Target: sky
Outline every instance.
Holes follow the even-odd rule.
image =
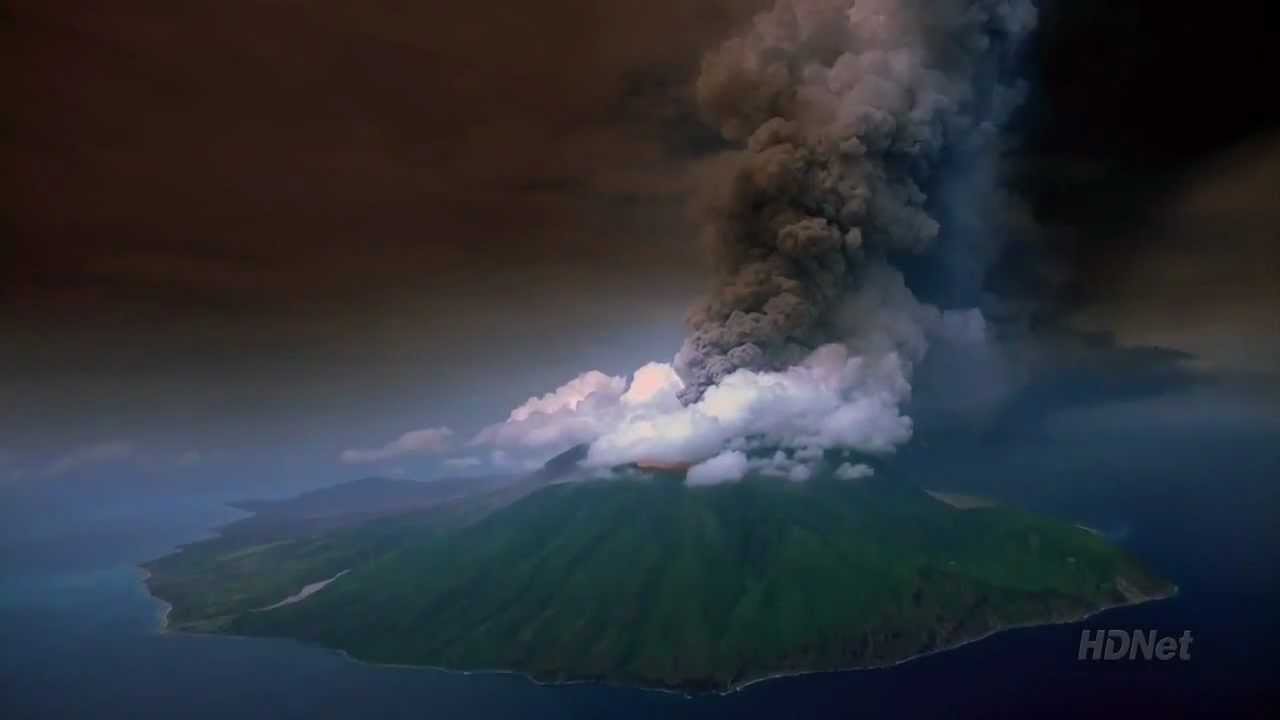
[[[764,2],[547,0],[536,4],[274,3],[42,2],[14,1],[4,11],[8,103],[0,275],[0,483],[39,483],[109,464],[179,473],[227,458],[290,459],[338,477],[366,472],[439,473],[439,463],[343,465],[342,452],[391,445],[405,432],[448,426],[467,436],[589,368],[623,375],[650,361],[668,361],[680,346],[687,307],[708,285],[709,266],[687,206],[694,186],[728,144],[695,108],[692,86],[703,53],[740,29]],[[1002,160],[1003,183],[1024,202],[1026,242],[1016,242],[984,282],[1033,307],[1036,325],[1112,333],[1119,344],[1154,344],[1186,350],[1217,372],[1269,375],[1280,361],[1277,321],[1280,112],[1265,82],[1267,10],[1241,6],[1219,12],[1177,13],[1160,2],[1041,2],[1042,21],[1023,59],[1031,94],[1010,128],[1018,143]]]

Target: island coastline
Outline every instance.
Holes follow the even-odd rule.
[[[343,649],[308,642],[292,638],[281,638],[302,647],[335,653],[350,662],[376,668],[441,672],[456,675],[518,675],[535,685],[548,688],[581,685],[596,685],[678,695],[687,698],[711,695],[726,696],[768,681],[811,675],[845,673],[889,669],[931,656],[953,651],[1006,632],[1079,623],[1112,610],[1133,607],[1175,598],[1180,594],[1180,587],[1174,583],[1170,592],[1143,597],[1132,601],[1112,604],[1089,611],[1076,617],[1042,622],[1019,623],[993,629],[977,636],[947,646],[935,648],[886,663],[838,668],[799,670],[775,673],[738,682],[725,688],[696,691],[639,684],[631,684],[603,679],[586,679],[544,680],[526,671],[511,669],[464,669],[424,664],[388,663],[362,659]],[[158,632],[165,634],[205,637],[221,637],[245,640],[265,640],[262,636],[178,629],[169,626],[168,617],[173,605],[152,594],[162,607]],[[143,568],[144,583],[151,573]],[[331,582],[349,571],[344,571],[327,582]]]
[[[1160,589],[1130,583],[1127,577],[1114,575],[1115,589],[1112,598],[1094,597],[1103,603],[1090,608],[1063,608],[1045,613],[1046,618],[991,627],[972,636],[893,659],[894,652],[909,649],[904,647],[881,650],[876,661],[840,667],[795,668],[764,674],[725,684],[714,675],[691,675],[670,684],[661,676],[628,675],[624,673],[574,674],[571,667],[566,666],[562,675],[554,665],[545,666],[542,673],[514,668],[464,668],[409,662],[386,662],[358,657],[346,648],[293,636],[252,631],[235,621],[236,615],[207,616],[201,623],[172,623],[173,604],[153,592],[152,571],[148,563],[142,563],[144,586],[161,604],[159,616],[160,632],[197,635],[217,635],[247,639],[272,637],[290,640],[299,644],[336,652],[353,662],[380,667],[433,670],[458,674],[502,674],[521,675],[536,685],[549,686],[592,684],[670,693],[689,697],[712,694],[726,695],[769,680],[796,676],[889,668],[931,655],[953,650],[1009,630],[1076,623],[1112,609],[1139,605],[1177,596],[1179,586],[1166,582]],[[244,608],[240,613],[260,613],[307,600],[353,569],[350,565],[338,573],[306,584],[274,602],[263,601],[256,607]],[[1076,525],[1076,530],[1097,534],[1092,528]],[[183,554],[188,544],[176,547],[176,554]],[[929,637],[921,645],[933,644],[937,638]],[[1116,597],[1124,598],[1114,602],[1105,602]],[[1067,562],[1075,563],[1075,557],[1068,557]],[[951,629],[960,631],[963,624]]]

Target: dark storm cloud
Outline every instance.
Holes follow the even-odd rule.
[[[667,205],[674,220],[684,163],[654,120],[686,126],[678,100],[697,52],[748,9],[729,2],[599,4],[577,0],[510,6],[319,2],[297,5],[198,3],[179,6],[127,0],[105,9],[93,4],[14,3],[10,46],[17,58],[12,123],[4,138],[10,164],[5,219],[19,241],[6,255],[5,291],[21,302],[210,304],[272,310],[289,302],[450,281],[488,263],[575,262],[590,269],[604,253],[622,253],[651,270],[680,236],[673,230],[651,238],[636,233],[625,208],[610,224],[600,214],[639,199]]]
[[[1163,254],[1162,246],[1184,244],[1169,221],[1168,208],[1189,178],[1239,145],[1261,145],[1280,128],[1280,94],[1259,92],[1251,70],[1267,66],[1273,43],[1273,5],[1261,2],[1232,3],[1216,12],[1190,13],[1155,0],[1046,0],[1040,3],[1042,24],[1029,47],[1027,73],[1033,92],[1013,124],[1026,142],[1007,170],[1010,184],[1027,200],[1031,242],[1020,244],[1004,257],[992,281],[1034,308],[1039,322],[1058,323],[1082,307],[1113,296],[1133,273],[1143,274],[1147,257]],[[1155,280],[1164,296],[1190,297],[1199,293],[1180,279]],[[1203,230],[1215,239],[1240,235],[1225,226]],[[1230,256],[1238,251],[1210,249],[1207,240],[1202,246],[1205,255]],[[1207,284],[1223,288],[1236,281],[1222,274]],[[1266,213],[1275,202],[1255,203],[1256,211]],[[1227,314],[1204,305],[1208,314]]]
[[[1280,135],[1246,143],[1193,166],[1172,183],[1173,188],[1149,206],[1146,225],[1131,235],[1121,234],[1116,241],[1128,246],[1127,262],[1106,275],[1071,319],[1080,326],[1112,330],[1123,344],[1175,347],[1195,355],[1199,363],[1218,371],[1275,374],[1280,366],[1280,239]]]
[[[137,436],[140,425],[214,433],[221,418],[308,414],[321,425],[400,393],[389,385],[417,383],[434,404],[462,401],[449,387],[466,387],[477,373],[513,378],[563,366],[565,353],[591,357],[609,368],[653,339],[658,322],[689,301],[702,276],[684,221],[687,162],[715,148],[698,137],[686,97],[699,52],[752,10],[752,3],[554,0],[524,5],[311,2],[304,5],[271,3],[40,3],[23,0],[6,5],[4,70],[10,89],[5,129],[0,256],[0,430],[7,447]],[[526,346],[529,369],[500,373],[498,343]],[[625,323],[632,335],[600,351],[602,327]],[[490,386],[497,403],[507,403],[506,386]]]
[[[7,103],[0,226],[0,440],[19,464],[38,443],[51,454],[118,438],[142,446],[146,427],[207,435],[225,444],[234,433],[268,438],[266,415],[289,416],[288,433],[351,430],[354,417],[384,417],[392,399],[419,414],[337,447],[372,446],[406,427],[444,424],[459,407],[486,418],[585,366],[621,373],[678,345],[680,310],[706,277],[684,205],[702,173],[717,173],[729,142],[698,112],[694,82],[702,53],[734,35],[767,3],[726,0],[553,0],[530,4],[278,3],[40,2],[17,0],[4,9]],[[1256,66],[1268,23],[1246,12],[1177,14],[1160,3],[1041,2],[1043,24],[1028,69],[1035,93],[1016,124],[1028,139],[1014,181],[1030,199],[1027,221],[1036,242],[1009,244],[991,277],[1010,316],[1038,303],[1057,318],[1108,299],[1146,262],[1148,206],[1171,190],[1191,156],[1198,160],[1274,121],[1275,94],[1228,83]],[[1214,250],[1187,237],[1184,267],[1196,265],[1193,249]],[[1198,294],[1167,286],[1150,297],[1191,298]],[[1167,315],[1170,305],[1149,304],[1146,312]],[[1203,326],[1216,321],[1205,303]]]
[[[594,2],[567,0],[508,6],[320,2],[231,6],[221,3],[42,3],[19,0],[6,7],[10,118],[6,122],[3,231],[16,240],[0,250],[0,288],[8,314],[55,316],[59,324],[115,304],[160,314],[257,316],[325,302],[366,303],[383,292],[426,291],[502,266],[509,270],[556,264],[595,278],[625,268],[663,281],[674,269],[688,288],[700,278],[681,206],[689,189],[688,160],[725,148],[716,124],[698,117],[692,84],[700,56],[739,29],[766,2]],[[1111,156],[1177,159],[1190,147],[1200,153],[1273,116],[1274,93],[1236,92],[1225,70],[1250,66],[1260,19],[1244,9],[1198,18],[1142,3],[1080,2],[1041,2],[1044,23],[1027,70],[1038,93],[1022,118],[1035,154],[1019,188],[1033,193],[1037,215],[1081,211],[1079,185],[1043,158],[1107,170]],[[1110,186],[1138,185],[1111,172]],[[1203,130],[1187,135],[1182,120]]]

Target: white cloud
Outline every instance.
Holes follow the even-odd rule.
[[[824,448],[839,447],[870,453],[888,452],[911,437],[911,420],[899,412],[899,405],[910,395],[906,365],[896,353],[854,358],[843,345],[833,344],[821,347],[799,365],[780,372],[737,371],[709,389],[698,403],[682,407],[675,396],[682,386],[670,364],[651,363],[637,371],[629,382],[594,371],[577,377],[553,393],[529,401],[511,413],[507,421],[484,428],[470,443],[501,451],[501,463],[541,461],[578,443],[591,443],[587,464],[599,467],[635,462],[682,463],[703,461],[743,438],[798,452],[797,460],[816,461]]]
[[[495,467],[507,471],[526,471],[539,469],[543,461],[539,456],[514,456],[503,450],[493,450],[489,456],[489,463]]]
[[[342,452],[340,458],[341,462],[349,464],[361,464],[374,463],[405,456],[434,454],[445,451],[449,446],[454,431],[446,427],[438,427],[407,432],[395,440],[379,448],[363,449],[349,449]]]
[[[978,311],[942,311],[915,299],[900,274],[883,263],[866,267],[857,291],[846,297],[830,319],[836,335],[846,340],[820,346],[800,363],[778,372],[739,369],[705,390],[699,401],[684,407],[677,398],[684,385],[670,363],[648,363],[628,378],[592,371],[579,375],[552,392],[531,398],[510,412],[507,420],[488,426],[475,435],[468,445],[488,453],[490,464],[506,468],[530,468],[580,443],[590,445],[585,465],[597,469],[633,463],[700,464],[733,451],[782,450],[770,459],[743,460],[760,473],[799,480],[808,477],[829,448],[874,455],[888,453],[911,438],[914,424],[902,411],[911,394],[911,374],[934,338],[943,338],[952,343],[980,343],[985,339],[986,323]]]
[[[604,432],[614,420],[627,384],[624,378],[607,375],[598,371],[589,371],[578,376],[551,393],[530,399],[512,411],[506,421],[485,427],[470,443],[474,446],[485,446],[519,454],[539,456],[544,459],[577,444],[590,441]]]
[[[839,447],[869,453],[885,453],[911,438],[912,422],[898,410],[910,393],[904,362],[894,352],[878,357],[852,357],[843,345],[833,344],[816,349],[803,363],[778,373],[738,370],[707,390],[700,402],[673,411],[632,411],[592,444],[587,461],[593,465],[611,465],[637,461],[674,462],[698,461],[712,456],[736,438],[756,438],[762,445],[803,451],[801,459],[812,459],[815,449]]]
[[[651,362],[642,367],[635,372],[627,389],[621,398],[622,404],[634,407],[647,406],[653,408],[676,409],[681,406],[677,395],[684,385],[670,364]]]
[[[44,475],[54,477],[61,476],[84,467],[128,460],[134,456],[134,449],[130,444],[121,442],[105,442],[80,447],[73,450],[48,464],[44,471]]]
[[[766,476],[777,477],[789,477],[795,462],[779,449],[769,458],[753,460],[751,464],[752,470]]]
[[[746,456],[742,451],[728,450],[689,468],[686,481],[691,486],[704,486],[720,484],[740,480],[746,473],[748,469],[748,461]]]
[[[463,457],[449,458],[442,463],[447,467],[458,469],[472,468],[483,464],[483,461],[474,456],[465,456]]]
[[[810,466],[802,464],[795,464],[788,474],[788,479],[794,482],[802,482],[809,479],[812,474],[812,470]]]
[[[852,464],[846,461],[835,470],[835,476],[840,479],[847,480],[856,480],[874,475],[874,469],[865,464]]]
[[[610,376],[598,371],[588,371],[551,392],[539,397],[531,398],[510,413],[509,421],[514,422],[526,421],[537,415],[552,415],[565,411],[574,411],[580,405],[602,396],[619,396],[625,391],[625,382],[621,377]]]

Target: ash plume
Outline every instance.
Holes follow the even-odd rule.
[[[588,446],[582,466],[601,472],[633,463],[646,467],[688,467],[686,480],[695,486],[731,482],[753,473],[805,481],[831,457],[842,462],[833,473],[852,482],[874,471],[858,458],[889,454],[912,438],[915,423],[904,411],[911,400],[913,371],[936,341],[966,356],[983,357],[988,326],[978,309],[941,309],[917,298],[897,262],[924,254],[974,276],[968,284],[977,288],[999,237],[981,233],[981,220],[1002,197],[992,181],[1000,127],[1023,95],[1018,84],[1004,79],[1020,41],[1036,23],[1032,0],[779,0],[774,7],[705,57],[695,87],[699,110],[738,150],[724,154],[703,183],[695,204],[702,231],[719,267],[712,291],[689,315],[690,333],[671,363],[650,363],[628,378],[590,371],[515,409],[506,420],[482,429],[469,444],[474,451],[491,451],[494,464],[537,463],[579,442]],[[945,237],[941,216],[954,224]]]
[[[706,55],[695,87],[698,105],[704,119],[741,147],[706,186],[697,204],[702,234],[718,265],[718,278],[709,295],[689,313],[690,331],[673,364],[684,384],[679,400],[690,405],[735,371],[780,371],[796,365],[825,343],[840,342],[857,349],[861,339],[845,335],[849,327],[873,323],[834,319],[868,283],[868,275],[897,255],[929,253],[942,228],[929,211],[926,189],[951,156],[974,156],[993,149],[997,130],[1022,96],[1018,84],[1005,82],[1002,74],[1021,40],[1035,25],[1037,12],[1032,0],[779,0],[772,9],[757,16],[747,30]]]

